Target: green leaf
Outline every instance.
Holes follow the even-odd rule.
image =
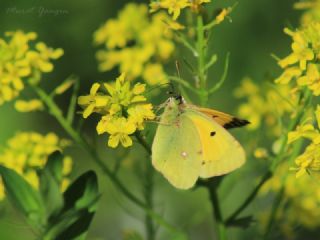
[[[45,222],[45,213],[43,203],[39,194],[25,179],[13,170],[0,165],[0,174],[2,178],[6,193],[10,201],[17,209],[19,211],[27,218],[31,225],[35,227],[40,228]]]
[[[73,239],[78,238],[76,239],[83,238],[83,236],[87,231],[89,227],[95,213],[96,212],[90,212],[86,210],[82,210],[80,216],[81,217],[78,217],[76,221],[75,221],[71,224],[54,239],[58,240]]]
[[[65,202],[64,210],[66,210],[75,207],[79,210],[90,206],[97,201],[98,196],[99,198],[98,188],[97,177],[94,171],[88,171],[75,180],[67,189],[64,194],[64,198]]]
[[[223,74],[222,75],[219,81],[210,89],[209,90],[209,94],[211,94],[219,89],[222,85],[226,79],[228,71],[229,66],[229,62],[230,54],[229,52],[226,57],[224,68]]]
[[[39,172],[40,180],[40,192],[42,196],[43,201],[45,205],[48,217],[53,217],[59,213],[63,206],[63,198],[60,189],[61,184],[63,176],[62,172],[63,166],[63,155],[57,151],[50,155],[46,164],[44,168]]]
[[[64,200],[64,206],[58,215],[51,219],[50,218],[49,226],[50,226],[46,233],[45,237],[49,239],[81,239],[82,236],[85,235],[88,229],[96,210],[97,201],[99,197],[97,178],[96,174],[92,171],[88,171],[76,179],[68,188],[65,192],[63,196]]]

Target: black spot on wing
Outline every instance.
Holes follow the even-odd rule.
[[[248,120],[241,119],[237,118],[234,117],[231,121],[223,125],[223,127],[227,129],[241,127],[246,125],[250,123]]]
[[[217,132],[213,131],[211,132],[210,133],[211,138],[212,137],[216,135],[216,133]]]

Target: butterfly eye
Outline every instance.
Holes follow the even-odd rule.
[[[179,94],[180,95],[176,95],[175,98],[179,103],[180,104],[182,104],[184,101],[183,97]]]

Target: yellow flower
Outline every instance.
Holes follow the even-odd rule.
[[[190,6],[192,11],[198,13],[200,10],[200,8],[203,3],[208,3],[212,1],[210,0],[191,0],[191,6]]]
[[[318,130],[310,123],[305,123],[298,126],[296,130],[289,133],[288,136],[288,144],[289,144],[298,139],[303,138],[310,140],[311,142],[306,148],[302,154],[296,158],[295,162],[297,166],[291,169],[297,170],[296,176],[299,177],[310,171],[320,171],[320,134],[319,130],[320,122],[320,106],[318,105],[315,113],[315,117],[317,121]]]
[[[298,31],[294,32],[286,28],[284,31],[293,38],[293,42],[291,46],[293,52],[290,55],[283,59],[278,62],[281,67],[284,68],[288,66],[296,63],[299,62],[299,66],[301,70],[305,70],[306,69],[307,61],[309,61],[313,59],[314,58],[314,54],[312,50],[312,49],[309,48],[307,39],[305,37],[303,33],[303,32]]]
[[[182,9],[191,6],[191,3],[187,0],[161,0],[160,3],[160,7],[163,8],[168,9],[168,13],[173,15],[173,19],[175,20],[179,17],[181,10]]]
[[[85,108],[85,109],[83,112],[83,117],[86,118],[91,115],[94,111],[99,112],[99,109],[104,108],[109,102],[109,97],[107,96],[98,95],[97,92],[99,90],[100,86],[100,84],[96,83],[94,83],[91,88],[90,90],[90,94],[86,96],[80,96],[78,99],[78,104]]]
[[[311,140],[316,138],[318,135],[319,134],[318,131],[317,132],[312,124],[304,124],[306,125],[298,126],[295,131],[292,131],[288,133],[288,144],[289,144],[303,137],[303,138],[307,138]]]
[[[133,106],[128,109],[129,119],[136,124],[136,125],[139,130],[143,130],[144,129],[144,125],[143,124],[145,120],[151,120],[155,118],[155,115],[152,109],[154,109],[153,108],[152,104],[138,104]]]
[[[44,108],[43,104],[40,100],[36,99],[34,99],[29,101],[17,100],[15,103],[15,109],[20,112],[27,112],[43,110]]]
[[[92,92],[89,96],[79,97],[79,102],[83,106],[88,106],[85,111],[91,104],[89,111],[91,114],[96,107],[95,99],[97,95],[101,98],[107,98],[108,100],[107,104],[99,106],[99,111],[94,110],[96,112],[102,115],[102,116],[96,127],[96,130],[99,135],[105,133],[110,134],[108,145],[114,148],[118,146],[119,142],[124,146],[128,147],[132,145],[132,139],[128,136],[138,130],[144,129],[144,121],[153,119],[155,116],[152,110],[152,105],[147,103],[145,96],[141,95],[145,92],[146,84],[136,83],[132,88],[130,82],[126,79],[125,74],[121,74],[116,80],[115,83],[102,83],[106,91],[103,93],[97,91],[100,86],[96,85],[92,87]],[[83,116],[86,117],[87,113]]]
[[[297,67],[293,66],[295,67],[290,67],[285,69],[281,76],[279,77],[275,80],[275,83],[282,84],[287,84],[294,78],[295,78],[299,77],[302,73],[301,69],[298,67]]]
[[[139,83],[135,84],[133,88],[131,89],[129,81],[125,81],[125,74],[121,74],[116,80],[115,86],[112,85],[107,83],[103,83],[108,92],[110,96],[111,102],[111,109],[117,109],[117,111],[113,111],[112,110],[111,115],[113,115],[122,110],[122,106],[126,107],[133,103],[138,102],[142,102],[146,100],[146,98],[142,95],[141,95],[145,90],[145,85]]]
[[[0,164],[6,167],[10,168],[14,170],[23,176],[34,188],[38,188],[39,182],[38,176],[36,172],[38,168],[43,168],[50,154],[55,151],[64,149],[66,145],[64,139],[59,139],[57,135],[53,133],[49,133],[46,135],[42,135],[38,133],[34,132],[22,132],[17,134],[12,138],[8,140],[7,145],[1,149],[0,154]],[[72,168],[72,160],[70,156],[65,156],[63,160],[63,174],[65,180],[70,173]],[[3,190],[3,186],[0,178],[0,199],[4,196]]]
[[[124,147],[128,147],[132,145],[132,139],[128,136],[136,131],[136,127],[135,123],[123,117],[119,117],[121,118],[112,118],[105,126],[105,132],[106,132],[110,134],[108,144],[109,147],[115,148],[121,143]]]
[[[175,20],[180,16],[181,10],[188,7],[194,12],[198,13],[201,5],[205,3],[208,3],[212,1],[210,0],[157,0],[159,1],[154,1],[150,3],[150,12],[154,12],[157,11],[162,8],[163,9],[167,9],[168,13],[173,16],[172,17],[174,21]]]
[[[297,166],[297,168],[292,168],[296,170],[297,170],[296,177],[300,177],[307,173],[309,171],[320,171],[320,146],[319,144],[315,144],[311,143],[306,149],[305,152],[298,156],[295,162]]]

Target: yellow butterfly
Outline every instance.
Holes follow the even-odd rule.
[[[155,168],[162,173],[167,180],[175,187],[181,189],[188,189],[195,185],[198,178],[208,178],[225,174],[234,170],[244,164],[245,160],[245,152],[241,146],[226,129],[243,126],[249,123],[247,120],[242,120],[234,117],[228,114],[211,109],[203,108],[187,104],[181,96],[171,97],[167,100],[152,146],[152,163]]]

